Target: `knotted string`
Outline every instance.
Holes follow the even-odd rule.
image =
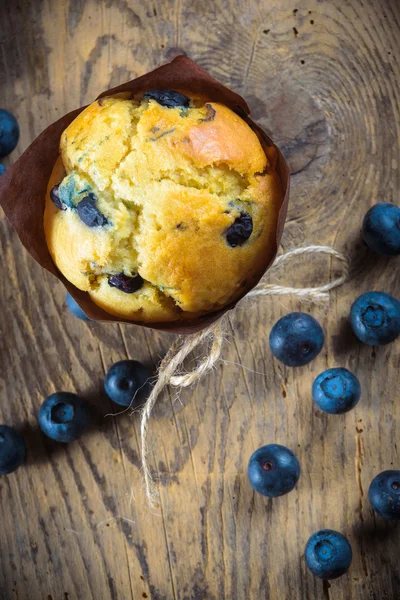
[[[180,336],[169,350],[159,366],[158,377],[150,395],[141,412],[141,454],[145,491],[150,507],[154,509],[157,505],[158,493],[151,472],[149,464],[149,450],[147,441],[149,421],[153,409],[159,396],[165,387],[169,385],[179,388],[185,388],[196,382],[213,368],[221,356],[223,340],[224,323],[228,317],[228,312],[217,321],[198,333],[187,336]],[[309,255],[324,254],[337,260],[340,265],[341,273],[337,278],[321,286],[302,288],[287,287],[268,283],[263,278],[257,286],[246,295],[244,299],[260,296],[277,295],[293,295],[312,302],[325,301],[329,300],[329,292],[340,286],[347,280],[349,267],[347,257],[328,246],[308,246],[297,248],[277,257],[271,269],[267,272],[266,277],[276,274],[282,265],[294,257]],[[178,372],[187,356],[194,350],[207,342],[211,342],[208,353],[196,366],[192,371],[180,375]]]

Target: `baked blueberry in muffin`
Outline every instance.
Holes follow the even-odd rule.
[[[273,146],[264,150],[256,134],[243,119],[226,106],[183,90],[149,90],[133,99],[129,93],[99,99],[81,112],[61,135],[60,156],[54,167],[48,187],[44,223],[47,243],[54,262],[67,279],[79,289],[88,292],[95,303],[109,313],[125,319],[150,322],[173,321],[189,318],[219,309],[242,295],[244,286],[251,287],[275,253],[277,218],[282,201],[282,189],[275,168],[276,152]]]

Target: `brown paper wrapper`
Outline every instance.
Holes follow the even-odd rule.
[[[148,323],[129,321],[115,317],[105,312],[92,301],[88,293],[81,291],[71,284],[57,269],[48,250],[45,238],[43,223],[46,189],[52,170],[59,153],[59,143],[62,132],[85,107],[81,107],[65,115],[42,132],[15,163],[0,178],[0,203],[8,219],[18,235],[23,245],[38,263],[62,282],[72,296],[90,319],[108,322],[124,322],[164,331],[183,334],[190,334],[199,331],[214,322],[226,312],[234,307],[240,298],[220,310],[186,321],[167,323]],[[128,91],[134,94],[157,88],[172,89],[184,89],[207,96],[210,100],[223,103],[243,117],[258,135],[263,146],[274,146],[273,142],[249,117],[249,109],[243,98],[214,79],[202,68],[186,56],[178,56],[171,62],[145,75],[100,94],[98,98]],[[283,201],[280,209],[276,237],[276,254],[281,238],[287,211],[289,195],[289,169],[279,149],[275,146],[278,155],[277,172],[280,178],[283,192]],[[269,262],[257,281],[253,282],[253,288],[272,263]],[[245,289],[241,298],[251,290]]]

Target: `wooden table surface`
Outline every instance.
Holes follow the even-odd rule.
[[[101,390],[104,372],[113,362],[130,356],[155,367],[175,337],[127,325],[82,323],[66,311],[63,286],[33,262],[3,217],[0,224],[1,275],[0,366],[1,420],[23,432],[28,446],[28,462],[15,473],[0,479],[0,592],[2,600],[117,600],[151,598],[155,600],[259,600],[387,600],[400,597],[399,527],[375,517],[367,499],[368,484],[379,471],[400,466],[397,443],[400,433],[399,341],[380,349],[360,345],[350,334],[348,322],[350,304],[360,292],[376,289],[400,296],[399,259],[376,258],[360,243],[360,223],[367,208],[378,200],[399,203],[400,47],[400,6],[397,0],[217,0],[37,0],[2,0],[0,7],[0,106],[14,111],[21,125],[21,142],[6,164],[14,160],[44,128],[69,110],[91,101],[102,90],[149,71],[183,52],[248,99],[254,117],[278,142],[292,169],[292,193],[282,250],[308,244],[328,244],[350,254],[352,279],[324,306],[305,306],[323,325],[327,339],[321,355],[307,367],[289,370],[273,360],[268,347],[268,332],[279,317],[302,306],[291,297],[264,299],[241,308],[232,319],[224,350],[224,362],[199,385],[177,398],[173,389],[163,396],[150,425],[151,463],[160,481],[161,507],[152,514],[145,502],[140,473],[138,416],[120,415]],[[273,502],[252,492],[245,474],[249,457],[258,446],[275,441],[295,450],[303,471],[295,491]],[[43,398],[56,390],[72,390],[89,399],[95,415],[93,428],[80,440],[67,446],[50,442],[38,431],[37,414]],[[305,569],[304,547],[309,535],[319,528],[333,528],[347,535],[353,547],[354,560],[349,574],[330,584],[316,579]],[[316,409],[311,399],[311,383],[321,369],[342,365],[354,371],[363,385],[360,404],[345,416],[329,416]],[[309,286],[333,275],[334,266],[319,258],[293,264],[282,273],[282,282]]]

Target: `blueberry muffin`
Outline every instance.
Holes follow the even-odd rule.
[[[66,278],[79,289],[87,291],[94,302],[110,314],[129,320],[149,322],[173,321],[190,318],[219,309],[236,299],[258,279],[276,250],[276,232],[278,212],[282,203],[282,189],[275,168],[276,152],[273,147],[264,150],[257,136],[244,120],[224,105],[184,91],[152,90],[133,98],[127,93],[99,99],[82,111],[61,135],[60,156],[55,165],[48,185],[44,222],[47,245],[56,265]]]

